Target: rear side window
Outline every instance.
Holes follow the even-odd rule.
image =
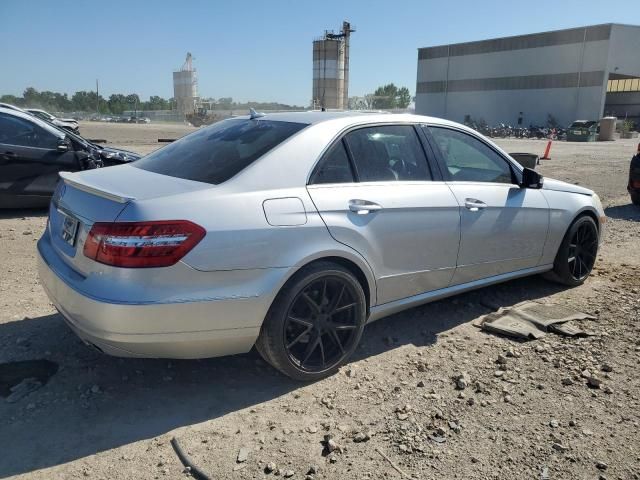
[[[350,150],[357,173],[360,182],[393,181],[423,181],[432,179],[428,167],[427,160],[414,127],[410,125],[385,126],[367,127],[350,132],[344,137]]]
[[[337,141],[331,148],[319,163],[311,177],[310,184],[350,183],[354,182],[354,178],[350,163],[343,143],[342,141]]]
[[[133,163],[133,166],[152,172],[190,180],[215,184],[223,183],[307,125],[300,123],[264,120],[234,119],[219,122],[209,127],[204,128],[184,137],[153,153]]]

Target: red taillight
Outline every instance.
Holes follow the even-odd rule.
[[[167,221],[95,223],[90,230],[84,245],[84,255],[100,263],[120,267],[138,268],[147,267],[161,267],[174,265],[192,249],[205,235],[205,229],[191,222],[183,220]]]

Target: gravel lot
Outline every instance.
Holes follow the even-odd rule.
[[[49,360],[37,364],[42,371],[58,368],[46,384],[13,404],[0,397],[0,477],[128,479],[185,478],[187,474],[169,443],[174,435],[198,466],[214,479],[290,478],[553,479],[640,479],[640,209],[631,206],[625,188],[629,162],[638,140],[619,140],[614,142],[585,144],[554,142],[550,159],[538,168],[544,175],[591,187],[600,195],[609,218],[606,235],[593,276],[582,286],[571,290],[534,277],[498,285],[403,312],[369,326],[352,362],[331,378],[309,385],[294,383],[268,367],[256,353],[201,361],[132,360],[107,357],[87,348],[66,327],[39,286],[35,265],[35,244],[46,224],[46,211],[0,211],[0,363],[28,360]],[[484,333],[473,326],[472,321],[500,306],[510,306],[526,300],[564,304],[598,317],[578,324],[596,335],[579,339],[549,335],[538,341],[524,343]],[[82,123],[83,136],[107,139],[111,145],[146,153],[158,148],[157,137],[178,137],[194,129],[183,126]],[[497,140],[507,151],[543,153],[545,141]],[[458,389],[454,378],[465,373],[465,388]],[[602,380],[598,388],[589,387],[587,376]]]

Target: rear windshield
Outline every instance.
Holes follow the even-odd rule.
[[[306,126],[306,124],[280,121],[240,119],[232,119],[219,122],[211,126],[203,128],[178,140],[155,152],[132,163],[131,165],[152,172],[190,180],[215,184],[219,184],[231,178],[263,155]]]

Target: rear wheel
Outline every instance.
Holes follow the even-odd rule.
[[[286,375],[299,381],[314,381],[335,373],[354,351],[360,339],[366,320],[366,298],[362,287],[354,275],[344,267],[330,262],[318,262],[302,269],[286,284],[278,295],[266,318],[255,346],[266,361]]]
[[[568,230],[559,249],[554,262],[554,267],[550,277],[553,280],[566,285],[573,286],[581,285],[589,276],[596,260],[599,242],[598,231],[595,221],[589,216],[583,216],[575,220]]]

